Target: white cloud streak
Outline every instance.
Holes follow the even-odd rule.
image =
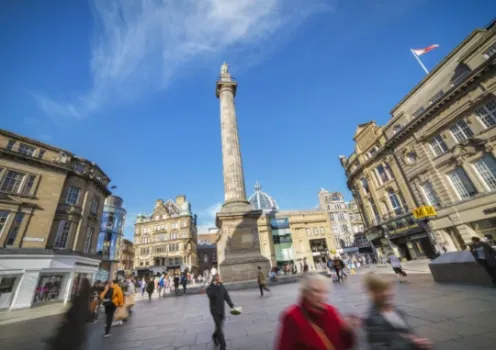
[[[87,93],[81,95],[68,102],[60,102],[40,93],[34,96],[41,109],[52,118],[61,117],[80,118],[98,111],[110,104],[118,104],[132,101],[147,92],[164,89],[179,69],[195,59],[213,60],[218,67],[226,54],[232,57],[234,53],[244,53],[245,60],[253,59],[253,52],[267,51],[277,45],[276,34],[278,39],[292,30],[307,17],[314,13],[332,10],[328,0],[144,0],[140,1],[120,0],[94,0],[92,5],[95,22],[95,34],[91,46],[91,59],[89,63],[92,85]],[[252,64],[241,59],[238,65],[245,66]],[[268,45],[263,44],[272,39]]]

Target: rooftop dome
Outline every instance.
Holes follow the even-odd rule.
[[[258,180],[255,185],[255,192],[249,197],[249,201],[253,208],[267,212],[274,212],[279,209],[276,202],[271,196],[264,192],[262,192],[262,188]]]

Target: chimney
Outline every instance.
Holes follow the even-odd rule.
[[[179,195],[177,196],[176,197],[176,203],[180,208],[182,205],[186,200],[186,196],[184,195]]]
[[[155,209],[157,209],[163,204],[163,200],[159,199],[157,199],[156,202]]]

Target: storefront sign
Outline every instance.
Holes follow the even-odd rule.
[[[45,240],[45,238],[31,237],[25,237],[24,236],[23,241],[36,242],[44,242]]]
[[[435,208],[431,206],[420,206],[422,207],[415,208],[413,211],[413,215],[415,219],[420,219],[437,215]]]
[[[486,215],[488,215],[496,213],[496,207],[491,207],[493,208],[488,208],[483,210],[483,214]]]
[[[419,227],[417,224],[412,224],[414,225],[410,225],[403,227],[399,228],[395,230],[389,231],[389,233],[391,236],[400,234],[405,232],[409,230],[416,229]]]

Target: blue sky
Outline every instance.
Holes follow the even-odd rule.
[[[450,0],[268,0],[140,1],[116,0],[72,1],[61,0],[27,1],[5,0],[0,3],[0,72],[1,80],[0,127],[61,147],[98,163],[118,187],[115,193],[123,197],[128,211],[127,236],[132,237],[132,224],[137,213],[151,211],[157,198],[174,198],[178,194],[186,194],[203,227],[212,225],[216,209],[223,200],[223,191],[218,100],[215,96],[215,84],[222,61],[229,62],[231,74],[238,80],[237,113],[248,196],[257,179],[282,209],[302,209],[315,207],[320,187],[343,192],[349,198],[338,154],[348,155],[354,150],[352,138],[357,124],[372,120],[382,124],[388,120],[390,109],[425,75],[408,50],[439,43],[440,48],[421,57],[430,70],[475,28],[486,25],[496,11],[496,2]]]

